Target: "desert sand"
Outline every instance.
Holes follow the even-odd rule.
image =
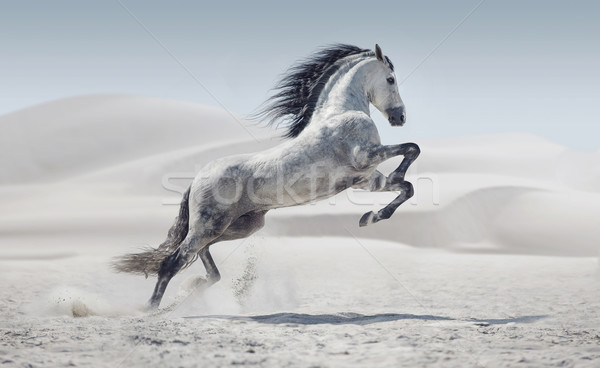
[[[418,142],[423,153],[409,173],[417,195],[402,206],[390,220],[359,229],[359,216],[386,204],[395,194],[346,191],[331,199],[305,206],[269,212],[265,228],[251,238],[214,245],[213,254],[223,280],[209,289],[202,289],[203,267],[199,262],[172,280],[160,310],[149,314],[142,310],[156,280],[111,272],[110,259],[145,246],[159,245],[176,215],[181,192],[206,162],[230,154],[261,150],[279,143],[278,131],[253,125],[239,117],[214,107],[146,97],[95,94],[55,101],[0,116],[0,277],[0,361],[3,367],[261,366],[272,367],[373,367],[378,366],[479,367],[596,367],[600,365],[600,274],[598,264],[600,245],[600,152],[580,153],[534,136],[516,133]],[[398,158],[381,166],[388,173],[399,163]]]

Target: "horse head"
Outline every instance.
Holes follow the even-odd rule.
[[[388,57],[384,56],[380,47],[376,44],[375,53],[378,62],[370,74],[367,88],[370,103],[374,105],[388,120],[392,126],[402,126],[406,121],[406,117],[405,106],[399,94],[397,80],[394,71],[393,65]]]

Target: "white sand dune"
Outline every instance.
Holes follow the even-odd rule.
[[[220,109],[164,99],[119,95],[91,95],[54,101],[0,117],[3,133],[0,137],[0,162],[3,168],[0,178],[0,183],[6,184],[45,180],[56,180],[122,163],[128,161],[194,146],[202,143],[219,142],[264,135],[262,131],[248,124],[241,126],[242,119]]]
[[[28,234],[39,232],[101,233],[107,228],[120,228],[123,232],[144,227],[142,219],[154,224],[167,223],[176,211],[175,207],[156,204],[178,204],[180,194],[203,165],[217,157],[260,150],[278,144],[279,139],[267,138],[274,132],[249,125],[245,128],[230,115],[218,109],[159,99],[127,96],[86,96],[53,102],[0,117],[0,125],[9,128],[3,138],[8,144],[0,146],[5,163],[0,180],[6,184],[0,191],[5,212],[0,227],[5,234]],[[424,152],[410,172],[417,189],[417,196],[389,221],[372,228],[354,229],[356,236],[397,241],[417,246],[517,253],[577,255],[598,255],[600,236],[595,228],[599,222],[600,159],[598,155],[571,152],[563,147],[530,135],[508,134],[504,135],[419,142]],[[355,221],[364,212],[378,209],[393,198],[393,194],[346,192],[332,200],[309,206],[279,210],[269,215],[275,225],[266,230],[278,235],[293,235],[346,236],[344,228],[355,228]],[[397,158],[381,166],[388,173],[399,163]],[[331,217],[345,225],[341,228],[329,225]],[[30,138],[23,144],[22,134],[29,134]]]
[[[251,239],[220,244],[213,249],[224,280],[207,291],[195,293],[171,310],[152,317],[138,311],[152,289],[154,280],[112,273],[107,266],[110,258],[145,245],[158,245],[174,219],[180,194],[203,165],[220,156],[261,150],[279,143],[277,132],[253,126],[217,108],[146,97],[98,95],[55,101],[0,117],[0,269],[1,359],[6,366],[51,366],[180,365],[221,366],[255,364],[266,366],[508,366],[591,366],[599,365],[597,262],[600,245],[600,153],[578,153],[531,135],[511,134],[418,142],[423,153],[409,173],[417,194],[389,220],[364,228],[357,227],[360,216],[389,202],[396,194],[349,191],[317,204],[271,211],[265,228]],[[198,263],[172,281],[164,306],[190,293],[193,276],[204,272]],[[399,158],[382,165],[384,173],[393,170]],[[81,320],[72,316],[92,315]]]

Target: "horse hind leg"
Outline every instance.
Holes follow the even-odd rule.
[[[248,237],[264,227],[264,217],[267,211],[251,211],[239,217],[229,225],[229,226],[221,236],[214,240],[211,244],[223,241],[242,239]]]
[[[219,231],[210,230],[206,230],[199,234],[193,231],[191,231],[181,244],[177,250],[167,257],[163,261],[158,272],[158,280],[156,284],[152,295],[148,303],[148,309],[155,309],[159,306],[167,286],[170,281],[178,272],[192,264],[197,258],[198,253],[210,243],[221,235],[225,230],[227,226],[223,226]]]
[[[207,273],[206,280],[206,287],[208,287],[219,281],[222,278],[209,250],[210,246],[218,242],[246,238],[262,228],[264,225],[264,216],[267,211],[262,211],[260,212],[251,212],[241,216],[232,223],[225,231],[222,235],[201,249],[198,253],[200,260],[202,261]]]
[[[183,266],[182,258],[180,252],[180,248],[179,248],[165,259],[162,263],[158,272],[158,279],[151,297],[146,308],[150,310],[155,309],[159,306],[167,286],[170,281]]]
[[[240,217],[228,225],[223,227],[218,231],[206,231],[200,236],[192,232],[186,238],[175,252],[166,258],[161,265],[158,275],[158,279],[153,293],[148,304],[149,309],[155,309],[159,306],[167,286],[171,279],[182,269],[190,265],[195,261],[197,255],[203,263],[207,272],[207,283],[206,287],[210,286],[220,280],[220,274],[209,251],[209,246],[220,241],[233,240],[247,237],[264,226],[264,215],[266,211],[261,212],[253,212]]]
[[[198,255],[204,266],[206,270],[206,279],[202,280],[203,286],[207,288],[220,281],[221,277],[220,273],[209,251],[210,245],[207,245],[198,252]]]

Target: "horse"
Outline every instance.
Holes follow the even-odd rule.
[[[289,69],[274,89],[273,95],[269,98],[257,115],[269,124],[284,124],[286,141],[270,149],[256,153],[230,156],[210,162],[201,170],[183,196],[178,216],[170,229],[166,240],[156,249],[149,247],[141,252],[121,256],[112,264],[117,271],[146,275],[157,275],[158,279],[151,297],[147,304],[147,310],[157,309],[169,282],[174,275],[200,258],[206,269],[206,287],[220,281],[220,274],[209,251],[210,246],[219,242],[249,237],[264,226],[266,212],[279,208],[305,204],[331,197],[348,188],[357,188],[374,192],[394,191],[399,193],[393,201],[376,213],[372,211],[364,214],[359,221],[359,226],[366,226],[390,218],[396,209],[414,194],[413,185],[404,179],[406,171],[420,153],[419,145],[412,143],[382,145],[376,125],[370,116],[369,104],[374,105],[387,119],[392,126],[403,126],[406,121],[405,107],[399,93],[393,64],[377,44],[374,51],[344,44],[337,44],[321,49]],[[396,156],[404,156],[398,168],[386,177],[376,169],[383,161]]]

